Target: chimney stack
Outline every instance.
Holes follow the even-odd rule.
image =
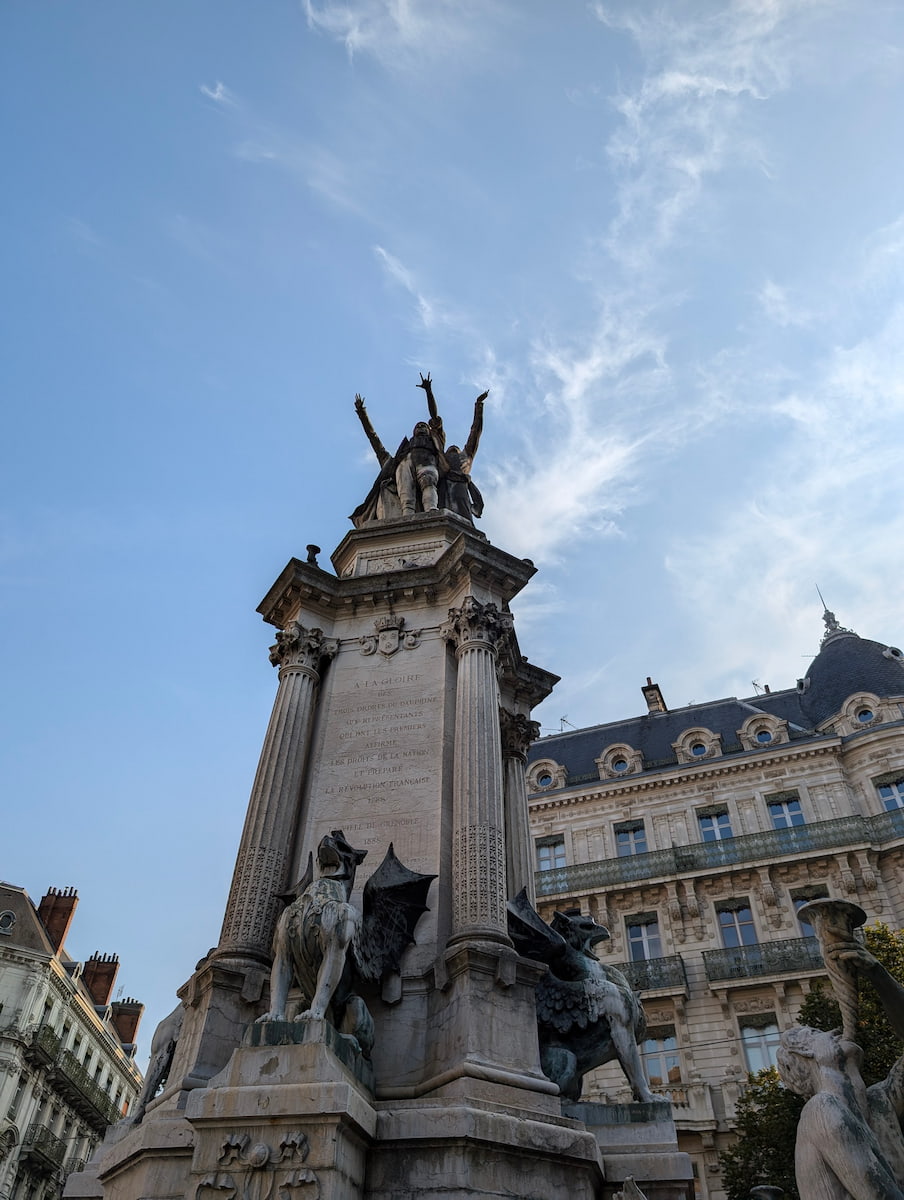
[[[78,898],[76,889],[70,886],[62,890],[51,887],[42,898],[38,907],[38,916],[44,926],[55,952],[60,952],[71,924]]]
[[[118,955],[101,955],[96,951],[85,963],[81,979],[88,990],[96,1006],[102,1008],[108,1005],[119,967]]]
[[[121,1000],[114,1001],[112,1005],[112,1021],[120,1041],[124,1046],[135,1045],[137,1031],[145,1006],[132,997]]]
[[[654,683],[648,675],[646,685],[641,688],[647,704],[648,714],[668,712],[662,693],[658,684]]]

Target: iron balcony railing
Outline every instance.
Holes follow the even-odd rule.
[[[634,855],[613,858],[536,872],[536,889],[539,896],[570,894],[687,872],[702,871],[754,861],[778,858],[855,844],[879,845],[904,836],[904,809],[867,817],[851,816],[787,828],[748,834],[713,842],[702,842]]]
[[[32,1123],[27,1128],[23,1141],[21,1154],[44,1169],[52,1171],[62,1166],[66,1151],[66,1143],[50,1131],[47,1127],[37,1123]]]
[[[615,968],[624,974],[635,991],[640,992],[665,988],[684,991],[686,987],[686,976],[684,962],[680,955],[671,956],[614,964]]]
[[[823,970],[824,966],[816,938],[793,938],[734,948],[703,951],[704,966],[708,980],[712,982],[813,970]]]
[[[64,1050],[57,1059],[55,1072],[58,1086],[86,1120],[97,1130],[102,1131],[109,1125],[119,1120],[120,1112],[114,1103],[98,1084],[94,1081],[71,1051]]]
[[[24,1052],[27,1059],[33,1063],[40,1065],[48,1066],[55,1061],[60,1049],[60,1038],[49,1025],[31,1026],[28,1032],[28,1042]]]

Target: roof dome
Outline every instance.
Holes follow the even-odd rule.
[[[826,609],[824,617],[827,629],[819,653],[810,665],[806,678],[799,683],[801,709],[814,727],[841,710],[846,700],[854,693],[865,691],[880,696],[904,694],[904,657],[901,650],[872,640],[862,638],[852,631],[840,626],[833,613]]]

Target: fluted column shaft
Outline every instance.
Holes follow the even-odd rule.
[[[513,628],[510,614],[500,612],[495,604],[482,604],[468,596],[459,609],[451,609],[443,634],[455,646],[457,660],[456,713],[453,758],[453,839],[452,852],[453,940],[478,937],[509,943],[506,928],[506,865],[502,762],[496,669],[498,644]]]
[[[536,905],[532,843],[530,829],[525,767],[530,744],[539,736],[540,725],[526,716],[501,709],[500,715],[504,777],[504,814],[506,842],[507,897],[514,898],[524,887],[532,905]]]
[[[218,956],[239,956],[268,961],[279,902],[276,896],[286,888],[285,872],[294,836],[299,800],[320,679],[320,662],[335,655],[339,643],[323,637],[320,629],[307,629],[294,621],[279,633],[270,653],[271,662],[279,667],[279,684],[252,791],[220,937]]]

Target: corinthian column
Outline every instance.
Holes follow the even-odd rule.
[[[269,961],[274,928],[279,908],[278,894],[286,888],[285,872],[293,841],[302,780],[308,749],[322,661],[337,654],[338,641],[324,638],[321,629],[309,629],[294,621],[277,634],[276,644],[270,648],[270,662],[279,667],[279,685],[254,782],[228,900],[217,955]]]
[[[453,838],[452,851],[453,941],[476,937],[509,943],[506,927],[506,870],[502,765],[496,668],[498,643],[512,631],[513,619],[492,603],[483,604],[468,595],[460,608],[449,609],[449,619],[441,631],[446,640],[454,645],[457,659],[456,713],[453,759]]]
[[[525,887],[532,906],[536,903],[533,859],[531,850],[525,768],[529,746],[540,734],[540,725],[523,714],[513,713],[506,709],[500,709],[504,779],[504,812],[506,839],[506,864],[508,897],[513,898]]]

